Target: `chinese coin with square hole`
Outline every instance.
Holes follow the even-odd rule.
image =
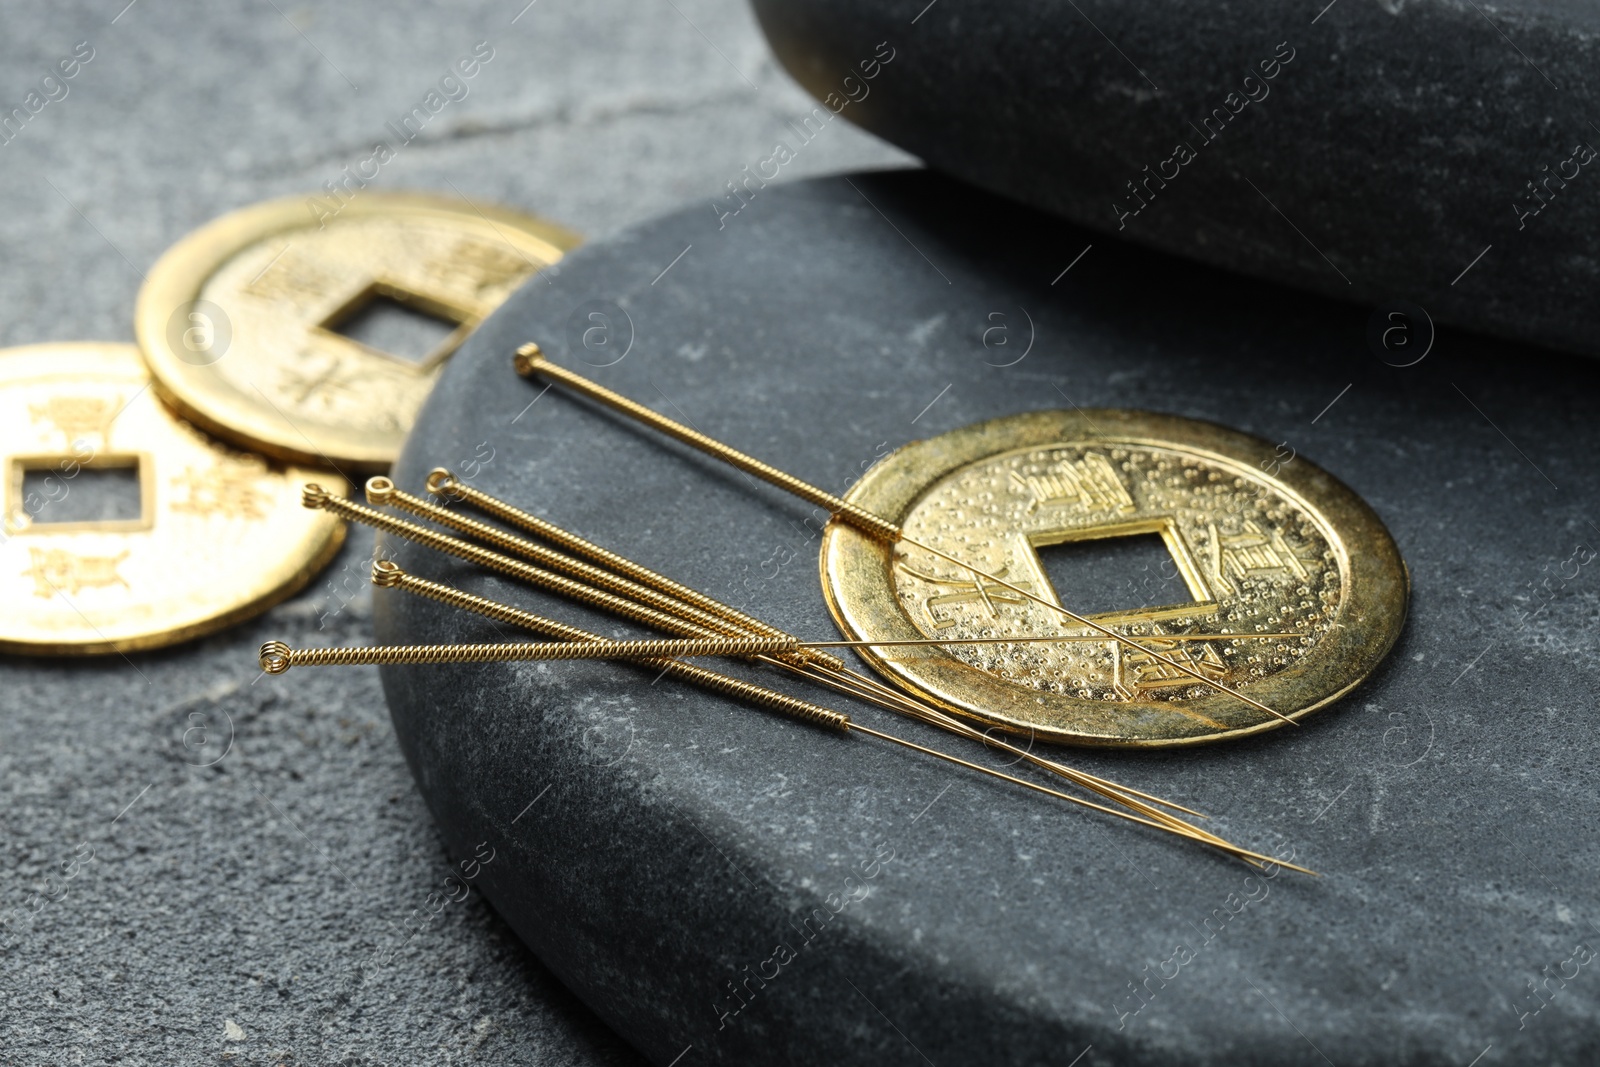
[[[288,199],[258,204],[217,219],[179,242],[153,267],[138,299],[135,332],[164,397],[201,427],[248,447],[288,461],[371,471],[387,470],[445,361],[479,323],[532,274],[558,261],[579,239],[561,228],[512,210],[420,195],[362,190],[343,199]],[[393,304],[442,324],[444,336],[416,359],[364,343],[349,327],[373,307]]]
[[[266,609],[303,587],[330,560],[344,539],[344,524],[330,514],[301,507],[301,486],[311,476],[340,494],[349,488],[339,477],[278,464],[222,446],[175,417],[153,393],[148,369],[134,345],[96,343],[56,343],[0,351],[0,464],[4,471],[0,540],[0,651],[43,654],[99,653],[152,648],[207,633]],[[102,518],[82,506],[99,472],[124,472],[137,488],[137,503],[126,516]]]
[[[1291,718],[1308,714],[1347,693],[1376,667],[1400,633],[1409,582],[1397,548],[1381,521],[1355,493],[1288,448],[1209,423],[1148,412],[1034,412],[1000,419],[908,445],[870,470],[846,499],[899,522],[907,538],[892,549],[840,524],[830,525],[822,550],[823,583],[834,617],[851,638],[867,640],[938,638],[950,646],[865,649],[870,665],[894,682],[957,713],[1012,732],[1057,742],[1130,746],[1193,744],[1250,734],[1283,724],[1207,681],[1242,692]],[[1157,535],[1171,559],[1155,572],[1130,574],[1121,590],[1123,606],[1087,614],[1071,588],[1054,588],[1040,557],[1041,548]],[[1138,647],[1116,641],[1020,594],[1009,585],[1046,599],[1131,639]],[[997,584],[917,546],[920,541],[1007,582]],[[961,644],[961,638],[1043,637],[1057,642]],[[1178,578],[1188,597],[1165,604]]]

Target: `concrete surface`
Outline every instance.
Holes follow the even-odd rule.
[[[256,684],[255,647],[269,636],[304,643],[369,641],[370,600],[363,576],[372,541],[358,531],[331,570],[292,602],[222,635],[165,652],[79,661],[0,662],[0,904],[0,1064],[576,1064],[637,1062],[636,1056],[554,980],[474,893],[423,921],[451,863],[397,749],[374,671],[310,672],[288,684]],[[142,272],[181,235],[221,213],[267,197],[312,192],[366,155],[384,125],[420,99],[454,61],[485,39],[496,51],[464,99],[452,105],[376,179],[383,188],[419,188],[514,204],[597,237],[686,201],[716,198],[740,168],[763,157],[786,120],[809,111],[809,100],[775,68],[746,8],[735,0],[293,4],[285,0],[222,6],[152,0],[34,4],[0,3],[0,110],[22,107],[43,76],[84,41],[94,53],[0,152],[0,345],[72,339],[132,340],[131,315]],[[906,160],[906,156],[841,123],[793,166],[796,175]]]

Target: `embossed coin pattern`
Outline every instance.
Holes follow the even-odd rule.
[[[279,465],[218,445],[172,415],[152,392],[149,370],[134,345],[65,342],[0,351],[0,463],[5,471],[3,521],[0,530],[0,651],[54,654],[124,651],[165,645],[212,631],[261,611],[301,588],[332,557],[344,538],[344,525],[332,516],[300,507],[300,486],[309,478],[347,488],[337,476]],[[93,493],[94,474],[124,471],[138,496],[119,517],[84,517],[83,497]]]
[[[892,680],[953,710],[993,726],[1051,741],[1128,746],[1191,744],[1250,734],[1283,724],[1148,653],[1153,651],[1294,718],[1326,705],[1358,684],[1389,651],[1403,623],[1408,593],[1407,573],[1391,536],[1362,500],[1325,472],[1262,441],[1209,423],[1149,413],[1105,411],[1039,412],[999,419],[905,446],[867,473],[846,499],[899,522],[907,535],[1136,640],[1145,651],[1128,647],[910,544],[890,549],[838,523],[829,527],[822,553],[823,586],[836,620],[851,637],[863,639],[1061,636],[1060,642],[868,650],[868,662]],[[1128,607],[1088,614],[1075,601],[1075,590],[1054,588],[1038,553],[1044,546],[1158,535],[1187,594],[1170,603],[1143,604],[1138,589],[1127,589]]]
[[[361,191],[331,219],[318,219],[299,198],[263,203],[223,216],[180,241],[153,267],[138,299],[135,330],[164,397],[206,430],[284,460],[368,471],[387,470],[443,363],[474,327],[531,274],[554,263],[579,242],[574,234],[519,212],[420,195]],[[377,303],[391,302],[454,328],[430,350],[414,361],[347,336],[340,329]]]

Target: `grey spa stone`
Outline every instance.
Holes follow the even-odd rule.
[[[1285,1065],[1593,1064],[1600,1044],[1595,695],[1600,689],[1599,465],[1600,367],[1588,360],[1447,332],[1421,362],[1397,368],[1368,346],[1366,311],[1111,241],[925,171],[848,175],[759,190],[738,215],[721,220],[698,204],[582,250],[526,287],[482,327],[444,372],[395,473],[414,492],[434,465],[803,636],[834,635],[817,582],[818,537],[809,507],[563,392],[517,378],[510,353],[534,339],[557,361],[831,490],[842,490],[887,449],[983,419],[1040,408],[1135,407],[1216,420],[1277,442],[1347,482],[1381,513],[1409,562],[1415,592],[1406,632],[1384,666],[1352,695],[1293,730],[1189,752],[1060,751],[1072,763],[1212,813],[1219,833],[1310,865],[1323,875],[1261,877],[1233,861],[870,741],[825,734],[615,663],[392,666],[382,676],[398,739],[457,862],[495,850],[474,884],[558,977],[655,1063]],[[382,642],[510,640],[514,630],[400,593],[375,592],[375,631]],[[637,631],[413,546],[384,539],[405,568],[609,633]],[[963,744],[869,708],[838,704],[864,722],[963,751]]]
[[[752,0],[779,60],[819,101],[816,118],[835,112],[924,159],[931,167],[1055,213],[1096,231],[1255,276],[1368,305],[1408,301],[1442,322],[1590,355],[1600,353],[1600,262],[1592,238],[1600,228],[1600,110],[1594,73],[1600,66],[1600,6],[1568,0],[1312,0],[1308,3],[1196,4],[1182,0],[983,3],[970,0]],[[791,149],[803,136],[795,124],[782,138]]]

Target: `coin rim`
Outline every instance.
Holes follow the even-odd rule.
[[[183,361],[168,345],[167,324],[175,308],[200,298],[204,285],[233,255],[278,233],[308,228],[306,196],[280,198],[247,206],[208,222],[170,247],[149,271],[135,306],[135,335],[162,398],[186,418],[215,435],[283,461],[324,467],[347,465],[359,473],[380,473],[393,464],[406,433],[393,435],[347,432],[328,426],[313,427],[313,439],[290,427],[280,429],[264,417],[262,409],[203,367]],[[579,234],[508,207],[468,202],[466,206],[441,194],[366,191],[343,206],[340,218],[368,217],[389,214],[479,219],[513,228],[551,249],[545,270],[582,242]]]
[[[262,613],[304,589],[327,565],[341,549],[347,536],[347,523],[328,513],[317,512],[315,526],[323,532],[313,554],[299,564],[290,579],[220,613],[159,632],[80,642],[27,640],[0,635],[0,654],[47,656],[86,656],[149,650],[174,645],[221,630]],[[127,358],[132,366],[148,368],[136,344],[88,341],[43,343],[0,349],[0,360],[16,357],[58,357],[64,354],[113,355]],[[331,491],[349,495],[350,485],[340,476],[276,463],[290,479],[316,480]],[[179,417],[156,399],[164,414],[176,421]],[[9,460],[9,454],[0,453],[0,460]]]
[[[1403,628],[1410,595],[1409,573],[1391,534],[1371,507],[1345,484],[1301,455],[1267,480],[1314,515],[1341,559],[1344,597],[1338,624],[1322,641],[1332,643],[1308,664],[1297,664],[1250,687],[1250,694],[1297,721],[1335,702],[1364,681],[1388,654]],[[903,446],[876,464],[844,496],[849,501],[899,523],[939,479],[968,464],[1015,451],[1094,439],[1182,448],[1235,467],[1278,455],[1273,443],[1213,422],[1168,414],[1120,409],[1035,411],[988,420]],[[900,609],[891,574],[892,548],[836,521],[825,530],[819,560],[825,602],[840,630],[852,640],[924,637]],[[957,715],[1003,731],[1057,743],[1101,747],[1134,748],[1177,747],[1215,743],[1261,733],[1286,725],[1275,718],[1218,732],[1175,736],[1128,733],[1112,734],[1041,725],[938,688],[903,665],[863,647],[862,659],[891,682]],[[1282,700],[1289,686],[1305,686],[1308,674],[1314,680],[1335,677],[1340,683],[1314,685],[1322,695],[1302,703]],[[1193,710],[1237,705],[1236,699],[1219,693],[1185,702]],[[953,668],[982,674],[953,656],[934,650],[932,662],[950,674]],[[1019,685],[1006,698],[1018,707],[1027,695]],[[969,692],[994,691],[993,680],[964,687]],[[1057,707],[1081,699],[1057,696]]]

